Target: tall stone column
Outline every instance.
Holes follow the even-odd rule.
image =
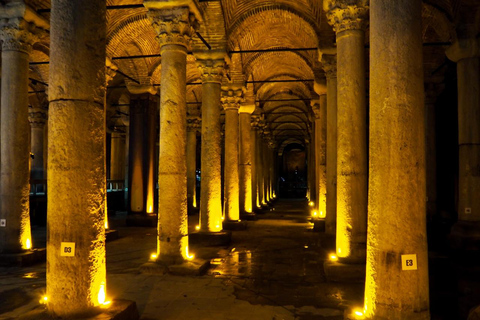
[[[200,118],[196,117],[187,118],[187,149],[186,153],[187,159],[187,194],[188,212],[193,212],[193,210],[197,208],[196,181],[196,176],[197,136],[197,132],[200,127]]]
[[[264,196],[264,185],[263,172],[264,168],[263,153],[264,152],[263,147],[263,136],[262,138],[263,128],[264,124],[260,123],[259,122],[259,126],[257,130],[257,136],[256,141],[257,145],[256,149],[256,163],[257,183],[258,203],[259,203],[258,208],[265,206],[266,204]]]
[[[253,205],[252,175],[253,168],[252,149],[251,121],[251,115],[255,109],[255,104],[242,104],[239,110],[240,144],[239,151],[240,199],[240,209],[242,214],[249,214],[253,212]]]
[[[204,57],[199,57],[197,61],[202,78],[202,132],[201,165],[201,188],[200,211],[200,232],[218,232],[222,230],[222,208],[221,163],[221,136],[220,115],[221,83],[224,71],[224,53],[211,53]]]
[[[336,66],[336,55],[329,55],[323,54],[321,60],[323,68],[326,72],[327,84],[327,115],[326,160],[326,176],[327,182],[326,189],[326,210],[325,233],[330,236],[335,236],[336,232],[337,206],[337,89]]]
[[[365,31],[368,15],[368,0],[357,0],[353,6],[350,1],[342,0],[331,0],[323,4],[328,7],[327,16],[336,33],[337,45],[337,75],[338,79],[337,148],[337,223],[336,246],[337,255],[343,262],[361,263],[365,262],[367,221],[367,143],[366,81],[365,64]]]
[[[33,158],[31,160],[31,171],[30,175],[31,179],[38,180],[45,179],[44,164],[44,136],[45,126],[47,118],[45,110],[37,108],[30,111],[29,114],[29,120],[31,128],[31,153],[33,154]]]
[[[316,120],[310,119],[311,126],[309,129],[309,137],[307,151],[307,164],[308,162],[307,171],[307,199],[313,203],[317,203],[317,175],[318,177],[317,162],[316,155],[317,151],[315,147],[316,134],[315,121]]]
[[[239,197],[240,195],[239,166],[239,110],[243,92],[241,89],[236,89],[228,88],[228,90],[223,91],[221,100],[225,113],[225,161],[224,170],[225,192],[225,217],[227,222],[236,222],[240,220],[240,212]]]
[[[275,175],[276,174],[275,169],[276,169],[275,162],[274,154],[276,146],[272,138],[268,145],[269,151],[269,193],[270,201],[271,201],[275,200],[276,196],[275,195],[275,180],[276,182]]]
[[[264,202],[266,206],[270,201],[269,194],[269,160],[268,153],[269,155],[268,142],[270,132],[267,128],[264,131],[264,138],[262,144],[262,152],[263,162],[262,160],[263,166],[262,174],[263,184],[263,190]]]
[[[457,62],[458,93],[459,161],[459,188],[458,221],[453,227],[451,233],[452,243],[455,248],[467,250],[478,250],[480,246],[480,143],[480,72],[480,43],[478,39],[462,39],[455,42],[446,52],[448,59]]]
[[[315,114],[315,145],[317,176],[316,184],[317,194],[317,203],[318,215],[322,218],[326,216],[326,195],[327,191],[326,160],[326,156],[327,116],[327,106],[326,95],[320,95],[318,102],[313,104],[312,107]]]
[[[51,12],[49,94],[49,151],[48,178],[47,293],[48,299],[47,306],[50,312],[62,317],[70,317],[82,315],[103,303],[106,288],[105,239],[105,122],[104,96],[105,92],[105,72],[106,2],[94,0],[53,0]],[[79,38],[78,34],[85,35]]]
[[[258,193],[258,173],[257,175],[258,167],[258,162],[257,155],[258,151],[257,140],[257,136],[258,116],[252,115],[250,124],[251,126],[250,134],[251,142],[252,175],[252,213],[256,209],[260,207],[260,203]]]
[[[125,180],[125,143],[126,142],[125,138],[125,134],[118,131],[114,131],[111,135],[111,148],[110,171],[110,180]]]
[[[7,8],[1,6],[0,11],[3,19],[0,28],[0,35],[2,43],[1,98],[1,154],[0,183],[1,187],[0,194],[0,219],[6,219],[6,227],[0,227],[0,253],[19,253],[32,247],[29,207],[29,194],[30,130],[28,110],[28,88],[29,56],[33,44],[37,38],[35,34],[39,32],[33,23],[28,22],[21,17],[11,16],[11,12],[7,12]]]
[[[425,113],[423,87],[422,34],[421,17],[422,1],[403,1],[375,0],[370,2],[370,64],[370,155],[369,204],[367,258],[365,290],[365,314],[367,319],[415,320],[430,319],[429,308],[428,260],[426,232],[425,203],[425,130],[424,125]]]
[[[193,30],[191,23],[192,17],[188,7],[180,7],[172,8],[168,2],[148,1],[143,4],[149,9],[148,16],[151,21],[161,48],[162,62],[160,104],[160,142],[158,179],[159,189],[157,256],[160,261],[167,264],[181,264],[189,257],[188,245],[187,188],[186,144],[187,136],[186,99],[186,58]]]

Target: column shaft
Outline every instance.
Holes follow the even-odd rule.
[[[129,204],[128,211],[135,213],[141,213],[145,211],[144,200],[144,152],[145,154],[144,131],[145,109],[141,98],[138,96],[130,100],[130,110],[129,151],[129,184],[128,188],[129,192]]]
[[[265,205],[266,205],[266,203],[264,199],[264,190],[263,169],[263,139],[259,131],[257,129],[257,160],[256,164],[257,176],[257,189],[259,201],[258,202],[259,208],[260,208]]]
[[[366,80],[365,67],[364,30],[349,29],[337,33],[338,75],[338,106],[337,121],[338,125],[337,140],[338,155],[337,164],[337,232],[336,239],[337,255],[341,258],[355,262],[364,261],[367,223],[367,151],[366,144],[367,140],[366,115]]]
[[[257,142],[257,138],[256,127],[253,125],[251,125],[250,135],[251,139],[251,143],[252,149],[251,148],[252,170],[252,184],[251,182],[252,188],[252,211],[259,207],[260,204],[258,194],[258,173],[257,175],[258,167],[258,162],[257,155],[258,151]]]
[[[111,133],[111,149],[110,172],[110,180],[124,180],[125,176],[125,137],[122,133],[116,132]]]
[[[94,0],[73,1],[69,0],[52,0],[51,31],[49,90],[49,134],[47,250],[47,283],[48,309],[57,315],[68,317],[84,313],[102,303],[102,293],[106,292],[105,231],[104,221],[105,215],[105,111],[104,107],[105,67],[106,2]],[[73,256],[64,256],[66,252]],[[79,38],[78,34],[85,35]]]
[[[327,182],[326,151],[327,121],[327,106],[326,95],[320,95],[318,117],[315,121],[315,131],[316,129],[315,146],[316,152],[318,156],[317,159],[317,164],[318,178],[316,188],[317,186],[317,203],[318,213],[319,217],[325,217],[327,212],[326,207]]]
[[[240,173],[240,207],[242,212],[247,213],[252,213],[252,147],[251,136],[250,113],[240,112],[239,116],[240,134],[239,175]]]
[[[227,221],[239,221],[239,164],[238,160],[239,146],[239,136],[238,107],[236,108],[227,108],[225,112],[226,123],[225,126],[225,164],[224,168],[225,182],[225,196],[226,200],[225,215]]]
[[[376,0],[370,2],[371,40],[370,93],[370,160],[368,242],[365,299],[365,311],[367,319],[389,319],[393,320],[408,319],[430,319],[429,309],[428,261],[426,231],[425,202],[426,193],[425,172],[425,119],[422,50],[421,1],[400,1]],[[416,259],[416,266],[410,270],[404,270],[414,263]],[[403,255],[415,255],[407,257]]]
[[[190,211],[197,207],[196,198],[196,155],[197,143],[196,128],[189,128],[187,134],[187,149],[186,153],[187,157],[187,196],[188,208]]]

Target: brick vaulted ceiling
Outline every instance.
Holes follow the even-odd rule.
[[[256,113],[263,113],[270,130],[274,134],[277,145],[281,145],[284,140],[303,142],[308,138],[309,120],[311,116],[310,99],[316,99],[314,79],[318,81],[324,76],[318,57],[318,50],[300,51],[286,51],[277,49],[321,48],[335,46],[335,34],[327,22],[321,0],[204,0],[199,3],[204,18],[197,30],[214,49],[224,50],[229,53],[229,81],[246,81],[248,99],[256,101],[257,107]],[[160,51],[155,35],[146,14],[147,10],[142,6],[143,0],[107,0],[108,6],[138,5],[138,7],[123,9],[112,9],[107,11],[107,55],[120,69],[107,92],[109,125],[114,127],[118,101],[126,96],[125,85],[133,79],[143,84],[160,84],[161,56],[124,59],[115,59],[119,57],[158,55]],[[424,0],[423,11],[423,37],[426,44],[452,42],[464,28],[479,33],[478,0]],[[201,85],[193,85],[201,80],[195,61],[195,55],[189,53],[187,67],[187,99],[190,113],[199,113],[201,98]],[[445,45],[425,45],[425,81],[441,76],[441,72],[435,72],[445,61]],[[49,45],[48,38],[36,44],[31,58],[33,62],[48,61]],[[46,101],[45,85],[39,82],[30,84],[30,100],[32,105]],[[48,64],[31,64],[31,78],[48,83]],[[50,8],[50,0],[26,0],[35,10]],[[192,51],[208,50],[198,37],[194,37]],[[50,14],[44,10],[40,13],[48,20]],[[280,82],[263,82],[268,80]],[[368,46],[368,30],[366,40]]]

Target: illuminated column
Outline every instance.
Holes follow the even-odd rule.
[[[114,131],[111,135],[111,148],[110,171],[110,180],[124,180],[125,176],[125,170],[124,166],[125,158],[125,134],[117,131]]]
[[[253,168],[252,161],[253,161],[252,156],[252,137],[251,133],[252,129],[250,124],[251,118],[251,114],[255,109],[255,104],[241,104],[239,111],[240,141],[239,156],[240,204],[240,209],[242,213],[253,213],[252,198],[252,175]]]
[[[157,255],[159,260],[167,264],[179,264],[184,262],[188,254],[187,182],[186,148],[187,132],[186,105],[186,60],[192,34],[194,30],[190,23],[193,17],[187,7],[170,8],[169,2],[144,1],[144,5],[149,9],[148,16],[151,21],[161,48],[162,63],[161,76],[160,111],[160,143],[158,180],[159,188],[158,192],[159,204],[158,210]]]
[[[274,156],[275,146],[276,148],[275,143],[272,138],[272,142],[271,140],[268,145],[269,150],[269,197],[272,202],[275,198],[275,183],[274,185],[275,177],[275,167],[276,169]]]
[[[319,95],[319,102],[313,104],[312,107],[315,114],[315,144],[317,176],[316,184],[317,194],[317,202],[316,206],[318,210],[318,215],[322,218],[326,216],[326,199],[327,187],[326,164],[326,146],[327,106],[326,95]]]
[[[428,259],[426,231],[425,204],[426,191],[425,176],[425,138],[424,121],[425,117],[424,98],[421,13],[422,1],[403,1],[375,0],[370,2],[370,64],[370,151],[369,210],[365,300],[365,311],[367,319],[415,320],[430,319],[429,310]]]
[[[260,208],[266,204],[264,197],[264,191],[263,168],[263,141],[262,132],[264,124],[260,122],[257,127],[256,148],[256,165],[257,181],[257,185],[258,203],[257,207]]]
[[[105,76],[106,2],[94,0],[52,0],[50,37],[49,114],[49,139],[48,188],[47,283],[48,309],[55,314],[64,317],[71,317],[88,312],[93,307],[102,304],[106,286],[105,243],[104,211],[105,207],[105,112],[104,106]],[[85,35],[79,39],[78,34]]]
[[[31,173],[30,175],[31,179],[38,179],[40,180],[45,179],[44,170],[44,133],[46,120],[47,118],[45,110],[41,109],[34,109],[29,112],[29,120],[31,128],[31,152],[33,155],[33,159],[31,159]]]
[[[478,71],[480,67],[480,44],[479,39],[462,39],[455,42],[446,52],[449,59],[457,63],[458,92],[459,162],[459,186],[458,221],[453,227],[451,233],[453,246],[459,249],[472,250],[478,250],[480,246],[480,175],[479,171],[480,165],[480,127],[479,123],[480,107],[480,75]]]
[[[251,128],[250,132],[251,144],[252,173],[252,212],[261,205],[258,196],[258,177],[257,173],[258,169],[258,162],[257,155],[258,151],[257,142],[257,135],[258,117],[253,115],[252,114],[250,124]]]
[[[196,164],[197,142],[197,132],[200,127],[200,118],[196,117],[188,117],[187,120],[187,149],[186,153],[187,159],[187,200],[189,213],[195,208],[197,208],[196,183]]]
[[[222,104],[225,111],[225,163],[224,167],[225,199],[225,216],[227,221],[237,221],[240,219],[239,192],[240,183],[239,178],[239,110],[243,92],[239,89],[230,89],[222,92]]]
[[[264,138],[262,142],[262,156],[263,160],[262,164],[263,164],[262,168],[263,168],[262,172],[263,188],[263,194],[264,200],[262,201],[266,204],[270,203],[269,194],[269,166],[268,155],[269,151],[268,146],[268,140],[270,133],[269,129],[265,129],[264,132]]]
[[[312,136],[310,132],[309,131],[309,136],[307,140],[305,141],[306,147],[306,158],[308,163],[307,170],[308,168],[307,179],[307,185],[306,198],[310,201],[314,196],[315,193],[311,191],[314,184],[314,181],[311,180],[315,180],[313,177],[312,162],[313,164],[312,157],[313,152],[311,151],[312,147],[311,148]]]
[[[202,132],[201,165],[201,188],[200,211],[200,232],[218,232],[222,230],[221,168],[221,138],[220,113],[221,83],[224,71],[224,54],[220,52],[216,55],[214,53],[208,54],[207,59],[197,59],[197,61],[202,78]]]
[[[329,22],[336,32],[337,46],[338,93],[337,134],[338,159],[337,164],[337,224],[336,245],[338,257],[344,262],[365,263],[367,220],[367,140],[366,84],[365,61],[365,31],[368,15],[368,0],[362,0],[356,1],[357,5],[350,5],[351,1],[341,0],[331,0],[323,5],[328,7],[327,15]]]
[[[325,70],[327,81],[327,119],[326,128],[327,132],[326,141],[326,177],[327,181],[326,190],[326,210],[325,233],[332,236],[336,235],[337,201],[337,144],[337,95],[336,60],[336,55],[329,55],[323,54],[321,60],[324,71]]]
[[[37,29],[34,24],[20,17],[12,16],[11,19],[4,19],[0,27],[0,35],[2,42],[1,98],[1,146],[0,209],[0,218],[6,220],[6,227],[0,227],[0,252],[5,253],[9,252],[16,253],[32,247],[29,210],[29,194],[30,130],[28,110],[28,89],[29,55],[33,44],[36,40]],[[4,15],[11,15],[10,7],[0,6],[0,13]],[[32,10],[31,14],[36,15]]]

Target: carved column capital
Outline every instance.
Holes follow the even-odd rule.
[[[28,119],[30,123],[32,128],[42,128],[44,127],[47,120],[47,116],[46,111],[38,108],[31,108],[33,109],[29,109]]]
[[[222,90],[221,102],[224,109],[227,110],[231,110],[233,109],[238,111],[241,106],[241,104],[243,101],[243,91],[240,89],[229,89],[227,90]]]
[[[368,23],[368,14],[369,8],[367,0],[326,0],[324,3],[324,8],[329,23],[337,34],[343,31],[350,30],[366,30]]]
[[[197,60],[197,66],[200,71],[202,83],[221,83],[225,72],[225,61],[222,59],[204,59],[206,60],[200,59],[202,60]]]
[[[187,117],[187,131],[196,131],[201,128],[201,121],[200,117]]]
[[[179,7],[160,9],[149,9],[147,15],[156,33],[160,46],[161,48],[165,45],[178,45],[190,49],[192,36],[195,31],[194,28],[196,21],[195,16],[190,11],[188,7],[183,6]]]
[[[31,52],[33,44],[40,39],[44,30],[37,27],[34,23],[28,22],[21,18],[15,18],[11,19],[2,19],[0,22],[0,38],[2,41],[2,51],[17,51],[24,52],[29,54]]]
[[[321,58],[322,67],[326,74],[327,79],[332,78],[336,78],[337,74],[337,59],[336,55],[331,55],[323,54]]]
[[[447,48],[445,52],[447,57],[453,62],[457,62],[463,59],[473,58],[480,57],[480,39],[459,39],[452,44],[449,48]]]

